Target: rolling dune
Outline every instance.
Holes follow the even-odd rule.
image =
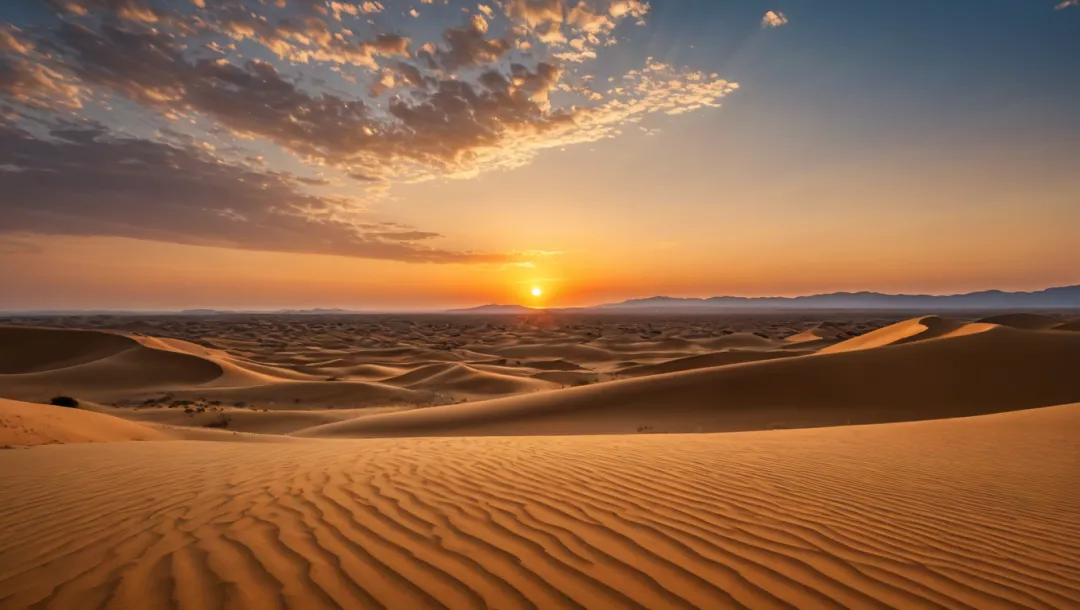
[[[49,398],[43,392],[63,393],[76,391],[85,395],[99,395],[117,391],[132,391],[167,386],[185,386],[208,383],[222,377],[226,371],[220,363],[178,349],[166,341],[97,331],[59,330],[42,328],[0,327],[0,384],[8,397]]]
[[[595,325],[447,323],[378,323],[367,327],[320,319],[231,321],[223,337],[203,337],[216,323],[182,322],[192,329],[158,338],[130,318],[119,319],[120,331],[0,327],[0,397],[25,392],[41,400],[58,393],[123,400],[85,402],[76,410],[0,399],[0,448],[0,483],[0,608],[775,608],[1080,608],[1080,377],[1080,333],[1064,331],[1058,318],[1010,314],[969,322],[927,316],[910,320],[733,322],[695,319],[661,323],[629,319]]]
[[[1030,330],[1047,330],[1053,328],[1061,323],[1059,319],[1045,315],[1030,313],[1009,313],[1007,314],[1001,314],[980,319],[978,322],[1008,326],[1021,329]]]
[[[657,363],[636,365],[620,368],[617,376],[624,377],[637,377],[721,366],[781,358],[793,356],[798,354],[792,352],[745,350],[730,350],[677,358]]]
[[[666,432],[709,432],[876,423],[973,415],[1080,401],[1080,387],[1075,366],[1080,360],[1080,335],[1074,333],[1026,331],[1003,326],[979,325],[977,331],[929,340],[672,373],[563,390],[370,417],[306,430],[298,434],[318,437],[555,434],[628,434],[645,427]]]
[[[161,440],[167,437],[159,430],[120,418],[84,410],[0,399],[0,447],[11,446],[31,446],[64,443],[112,442],[138,440]]]
[[[610,361],[616,358],[610,350],[581,344],[538,344],[536,345],[522,345],[492,349],[492,353],[508,358],[525,359],[554,359],[579,364],[585,364]]]
[[[967,323],[962,321],[932,316],[925,316],[894,324],[871,332],[854,337],[822,349],[820,353],[841,352],[895,345],[961,334],[968,334],[993,328],[994,324],[989,322]]]
[[[386,379],[383,383],[402,386],[419,390],[435,390],[460,393],[469,396],[484,396],[513,394],[553,389],[556,385],[541,380],[483,371],[463,364],[434,364],[419,368],[394,378]]]
[[[1080,474],[1074,442],[1080,432],[1080,404],[964,419],[843,428],[708,435],[642,435],[605,437],[404,439],[247,444],[183,442],[58,446],[0,454],[0,608],[613,608],[1067,608],[1080,606]]]
[[[1080,331],[1080,318],[1075,320],[1069,321],[1058,325],[1054,327],[1054,330],[1067,331]]]
[[[727,349],[773,349],[783,345],[779,342],[763,337],[753,333],[745,332],[739,332],[714,338],[699,340],[696,343],[707,350],[716,351]]]

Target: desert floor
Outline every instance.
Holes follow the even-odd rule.
[[[1080,320],[1062,314],[964,314],[951,317],[822,312],[747,316],[405,316],[315,315],[105,316],[14,318],[0,321],[0,548],[0,608],[808,608],[833,607],[1080,608]],[[77,398],[78,409],[44,405],[57,395]]]

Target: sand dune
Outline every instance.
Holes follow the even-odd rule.
[[[274,410],[304,408],[352,408],[369,406],[430,404],[432,393],[380,383],[357,381],[284,381],[275,383],[238,387],[203,387],[172,391],[168,394],[172,400],[190,400],[219,401],[225,404],[243,403],[247,405]]]
[[[574,363],[559,359],[553,360],[527,360],[523,362],[523,365],[533,368],[550,371],[579,371],[583,368]]]
[[[941,339],[756,362],[608,382],[599,385],[365,418],[314,428],[299,434],[319,437],[631,433],[645,427],[665,432],[726,431],[886,422],[971,415],[1080,401],[1080,379],[1076,375],[1076,363],[1080,361],[1080,335],[1053,331],[1039,332],[989,325],[981,331]]]
[[[368,415],[398,411],[407,407],[379,407],[316,409],[291,409],[283,408],[264,411],[260,410],[238,409],[209,410],[190,413],[180,409],[133,409],[101,407],[93,407],[100,412],[138,422],[172,427],[168,432],[172,437],[201,439],[202,435],[191,437],[189,431],[232,433],[237,432],[261,435],[282,435],[321,425],[342,421]],[[218,427],[222,417],[228,418],[228,426]]]
[[[95,331],[59,330],[40,328],[0,327],[0,383],[5,387],[5,396],[47,398],[40,393],[51,391],[58,393],[74,390],[86,393],[120,390],[132,390],[162,386],[183,386],[206,383],[221,377],[225,372],[221,365],[208,359],[170,348],[165,342]]]
[[[575,386],[592,384],[612,379],[611,375],[603,373],[598,373],[590,371],[544,371],[532,375],[533,378],[550,382],[556,384],[561,387],[566,386]]]
[[[825,608],[844,607],[1071,608],[1080,604],[1080,464],[1074,444],[1080,431],[1080,335],[1055,318],[1011,314],[970,322],[933,317],[849,320],[688,318],[662,321],[633,317],[561,324],[555,316],[506,323],[255,317],[238,321],[105,319],[109,331],[0,327],[0,396],[72,394],[98,398],[73,409],[0,400],[0,446],[49,445],[0,453],[0,608]]]
[[[813,328],[784,338],[785,341],[792,343],[800,343],[819,342],[823,340],[836,340],[841,333],[844,331],[840,328],[830,325],[821,324]]]
[[[1080,319],[1076,319],[1071,321],[1060,324],[1053,327],[1054,330],[1067,331],[1080,331]]]
[[[617,373],[621,377],[637,377],[735,364],[788,357],[797,355],[791,352],[762,351],[750,350],[732,350],[730,351],[718,352],[682,357],[651,364],[642,364],[620,368]]]
[[[84,410],[0,399],[0,447],[11,446],[31,446],[61,443],[113,442],[139,440],[161,440],[167,437],[159,430],[119,418]]]
[[[700,340],[696,342],[700,346],[709,350],[716,351],[727,349],[772,349],[780,346],[779,342],[752,333],[740,332],[714,338]]]
[[[820,353],[831,353],[874,348],[889,345],[895,345],[962,334],[978,332],[992,328],[995,324],[985,322],[971,323],[934,316],[925,316],[901,322],[852,338],[822,349]]]
[[[402,321],[375,316],[181,316],[143,316],[36,317],[24,321],[40,328],[17,327],[27,339],[0,343],[0,396],[39,401],[58,394],[70,394],[86,401],[141,409],[179,407],[190,400],[275,410],[310,410],[425,406],[529,393],[566,386],[608,382],[622,369],[638,365],[673,370],[742,360],[734,356],[692,358],[720,350],[767,353],[783,349],[805,354],[821,346],[813,341],[795,345],[775,339],[790,332],[793,322],[765,322],[750,318],[692,318],[677,321],[611,317],[566,325],[523,319],[510,324],[483,318],[470,321],[459,318]],[[474,370],[433,376],[412,385],[401,382],[418,369],[441,371],[456,363]],[[876,327],[881,320],[830,322],[846,329]],[[314,387],[324,382],[360,385]],[[648,367],[628,374],[654,374]]]
[[[491,351],[506,358],[525,359],[556,359],[578,364],[585,364],[610,361],[617,358],[608,350],[581,344],[538,344],[536,345],[522,345],[495,349]]]
[[[1031,313],[1007,313],[983,318],[977,321],[983,323],[994,324],[1029,330],[1045,330],[1053,328],[1061,323],[1059,319],[1049,316]]]
[[[845,428],[711,435],[651,435],[543,438],[403,439],[252,444],[185,442],[60,446],[0,454],[0,608],[692,608],[876,608],[880,607],[1067,608],[1080,606],[1080,475],[1074,443],[1080,432],[1080,405],[963,419]]]
[[[482,395],[502,395],[544,390],[554,388],[553,384],[540,380],[482,371],[464,364],[434,364],[419,368],[394,378],[386,379],[383,383],[417,389],[436,390],[450,392],[457,392],[473,396]]]

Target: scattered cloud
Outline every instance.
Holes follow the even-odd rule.
[[[47,58],[39,53],[31,42],[23,38],[15,28],[5,28],[0,25],[0,96],[7,100],[37,109],[47,108],[57,106],[66,109],[74,109],[82,107],[82,99],[86,93],[85,89],[58,71],[49,67],[47,63]]]
[[[1065,0],[1056,5],[1056,10],[1062,10],[1071,7],[1080,6],[1080,0]]]
[[[430,62],[401,60],[386,64],[372,76],[371,95],[389,95],[386,106],[379,109],[370,99],[307,90],[268,61],[198,58],[186,56],[182,39],[155,28],[129,29],[106,23],[95,26],[65,23],[46,41],[55,59],[49,69],[71,77],[79,86],[99,88],[169,116],[204,116],[239,138],[269,140],[302,157],[372,182],[415,180],[439,175],[468,176],[484,170],[521,166],[540,150],[619,135],[621,125],[636,123],[651,113],[678,114],[712,106],[738,86],[715,75],[681,70],[654,62],[630,73],[607,92],[563,82],[565,71],[548,62],[495,64],[511,51],[508,40],[488,38],[488,22],[477,13],[463,26],[446,29],[443,46],[430,47],[416,57]],[[371,45],[385,55],[408,55],[406,38],[396,35],[379,35],[373,41],[351,45],[352,54]],[[577,96],[581,102],[558,106],[551,103],[554,92]],[[19,86],[44,91],[45,85],[22,76]],[[464,68],[478,71],[473,81],[456,72]]]
[[[769,10],[764,16],[762,20],[762,27],[778,28],[788,23],[788,20],[782,12],[774,11]]]
[[[620,136],[626,129],[656,131],[648,118],[711,109],[739,86],[716,75],[649,60],[641,68],[603,79],[594,77],[590,65],[624,30],[644,21],[651,6],[642,0],[506,0],[466,6],[439,28],[409,26],[435,17],[388,9],[383,3],[318,0],[234,0],[167,3],[144,0],[44,0],[56,17],[25,31],[0,26],[0,185],[5,190],[0,209],[4,226],[26,231],[90,232],[191,243],[202,240],[244,248],[321,252],[409,261],[526,263],[522,255],[455,252],[428,247],[439,235],[410,227],[378,230],[354,220],[357,203],[308,193],[333,183],[379,196],[391,184],[443,177],[466,178],[487,171],[525,166],[539,151]],[[277,152],[311,168],[315,178],[273,171]],[[57,127],[72,115],[97,117],[105,125]],[[132,122],[156,127],[156,137],[126,135]],[[416,39],[385,24],[396,16],[399,27],[413,27],[427,38]],[[50,156],[64,161],[64,166],[50,165]]]

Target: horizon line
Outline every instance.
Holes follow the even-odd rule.
[[[473,306],[432,308],[428,307],[380,308],[357,308],[317,306],[313,307],[229,308],[206,307],[166,308],[91,308],[87,309],[33,308],[0,308],[0,315],[33,314],[77,315],[96,314],[179,314],[196,315],[200,312],[230,314],[261,314],[302,313],[311,315],[319,313],[380,314],[425,314],[466,312],[488,308],[524,308],[539,312],[596,309],[652,300],[701,301],[732,299],[747,301],[792,301],[817,297],[870,295],[894,298],[951,298],[994,293],[1008,295],[1032,295],[1057,290],[1075,288],[1080,289],[1080,284],[1071,284],[1026,291],[1009,291],[998,289],[987,289],[961,293],[889,293],[866,290],[856,291],[840,291],[792,296],[749,296],[727,295],[675,297],[664,295],[625,298],[621,301],[562,307],[538,307],[517,303],[489,303]],[[840,307],[847,310],[853,307]],[[874,309],[889,309],[883,307]]]

